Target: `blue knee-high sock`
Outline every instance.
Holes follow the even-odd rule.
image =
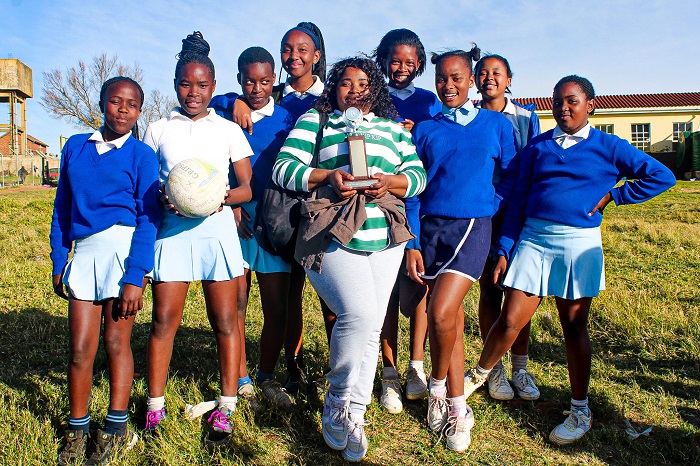
[[[107,416],[105,420],[105,432],[109,434],[115,434],[121,436],[125,435],[127,426],[128,418],[128,410],[114,410],[110,408],[108,412]]]
[[[76,418],[69,416],[68,419],[68,430],[82,430],[85,434],[89,433],[90,423],[90,412],[85,417]]]

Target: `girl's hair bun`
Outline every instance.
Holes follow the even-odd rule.
[[[182,55],[192,54],[208,56],[210,51],[210,47],[207,41],[203,37],[202,33],[199,31],[194,31],[193,33],[188,35],[185,39],[182,40],[182,49],[177,58],[184,56]]]

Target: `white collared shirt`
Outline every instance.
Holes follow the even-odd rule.
[[[143,141],[155,150],[159,158],[161,181],[165,182],[170,171],[180,161],[191,158],[198,158],[217,168],[220,172],[228,174],[230,163],[254,155],[250,146],[240,126],[217,115],[213,109],[207,109],[207,115],[195,121],[180,113],[180,108],[176,107],[168,117],[151,123],[147,129]]]
[[[552,138],[559,145],[564,149],[566,149],[574,145],[583,140],[588,138],[591,127],[589,121],[585,126],[574,134],[570,135],[562,131],[558,126],[554,128]]]
[[[415,93],[415,86],[412,81],[406,88],[400,89],[395,88],[389,85],[388,88],[390,95],[395,96],[401,100],[405,100]]]
[[[290,85],[288,80],[282,92],[283,98],[289,94],[294,93],[298,99],[303,99],[309,95],[316,96],[320,96],[324,89],[324,83],[315,75],[313,75],[313,83],[310,88],[303,92],[298,92]]]
[[[272,116],[274,111],[274,100],[271,95],[267,104],[259,110],[255,110],[251,111],[251,119],[252,123],[256,123],[266,117]]]
[[[131,131],[117,139],[110,141],[105,141],[101,132],[104,127],[102,127],[93,133],[88,140],[95,143],[95,147],[98,154],[101,155],[113,149],[120,149],[123,145],[131,135]]]
[[[444,105],[442,107],[442,113],[449,119],[463,126],[465,126],[471,122],[475,118],[479,111],[473,104],[471,100],[469,98],[460,108],[451,108]]]

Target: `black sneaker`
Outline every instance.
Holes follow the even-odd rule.
[[[123,451],[127,451],[134,447],[138,441],[138,435],[127,429],[126,433],[122,436],[114,434],[110,434],[98,429],[97,434],[95,451],[84,465],[87,466],[108,465],[115,457],[119,450]]]
[[[66,443],[57,458],[57,464],[60,466],[67,466],[73,464],[82,464],[85,459],[86,448],[90,438],[89,433],[82,430],[66,430],[64,434]]]

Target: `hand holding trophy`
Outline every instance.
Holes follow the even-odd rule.
[[[363,119],[362,111],[355,107],[350,107],[345,110],[343,115],[345,123],[349,127],[351,131],[346,138],[348,145],[350,164],[350,172],[354,179],[353,181],[344,181],[346,186],[359,190],[363,190],[373,185],[377,180],[369,177],[369,172],[367,164],[365,140],[365,136],[357,134],[357,130],[362,123]]]

